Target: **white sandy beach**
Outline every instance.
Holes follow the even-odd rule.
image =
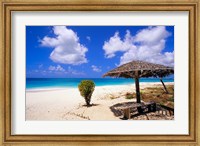
[[[103,86],[95,87],[95,90],[92,96],[91,103],[94,106],[89,107],[83,106],[85,105],[85,101],[83,97],[81,97],[78,88],[54,89],[56,90],[35,90],[31,91],[31,90],[26,91],[26,120],[120,120],[120,118],[115,116],[111,110],[109,106],[119,103],[131,101],[135,101],[135,99],[125,99],[124,96],[127,92],[131,93],[135,92],[135,84],[131,85],[123,85],[107,86]],[[151,86],[157,86],[162,84],[160,83],[140,83],[140,89]],[[119,98],[112,99],[113,96],[118,96]],[[165,83],[167,85],[174,83]]]

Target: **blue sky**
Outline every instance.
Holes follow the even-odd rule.
[[[26,26],[26,76],[29,78],[72,78],[70,77],[79,78],[94,78],[102,77],[103,74],[112,69],[118,66],[133,60],[141,60],[174,67],[174,26]]]

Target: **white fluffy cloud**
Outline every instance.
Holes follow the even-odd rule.
[[[50,65],[48,69],[48,73],[59,73],[71,75],[83,75],[86,73],[78,71],[73,69],[73,68],[69,66],[65,69],[60,65],[55,66],[51,65]]]
[[[120,62],[119,65],[129,62],[133,60],[141,60],[165,65],[169,66],[173,66],[174,64],[174,52],[162,52],[165,48],[166,39],[170,36],[170,34],[166,29],[164,26],[158,26],[156,27],[149,27],[140,31],[134,36],[131,35],[129,30],[128,32],[127,30],[126,35],[125,34],[123,41],[120,37],[118,32],[115,33],[113,37],[112,37],[107,41],[104,42],[104,44],[103,48],[105,52],[105,56],[106,58],[110,58],[114,57],[116,52],[123,52],[123,54],[120,58]]]
[[[49,69],[51,71],[59,71],[64,72],[65,70],[62,66],[58,65],[56,66],[49,66],[48,70]]]
[[[155,27],[149,27],[146,29],[144,29],[140,31],[136,34],[136,36],[134,40],[136,42],[141,42],[145,44],[148,44],[155,45],[159,42],[167,38],[170,34],[166,29],[165,26],[159,26]]]
[[[99,69],[101,68],[94,65],[91,66],[93,71],[97,72],[101,72],[103,70]]]
[[[53,33],[57,36],[55,37],[50,37],[46,36],[41,40],[40,41],[42,46],[51,47],[55,48],[54,49],[51,53],[50,55],[50,59],[55,62],[58,63],[69,64],[73,65],[77,65],[85,63],[87,63],[87,60],[85,54],[88,50],[84,45],[80,44],[79,39],[79,38],[76,33],[72,30],[64,26],[54,26],[53,29]]]
[[[109,41],[105,41],[104,44],[103,48],[105,52],[105,57],[107,58],[111,58],[115,56],[115,53],[119,51],[122,52],[128,51],[130,49],[135,49],[135,47],[132,43],[132,39],[131,35],[129,31],[128,30],[125,36],[124,40],[121,40],[120,35],[119,37],[119,32],[116,32],[113,37],[110,38]]]

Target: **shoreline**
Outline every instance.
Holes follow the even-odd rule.
[[[50,91],[63,90],[74,89],[78,89],[78,87],[47,87],[43,88],[32,88],[26,89],[26,92],[41,92]],[[113,87],[122,86],[135,86],[135,83],[131,83],[133,84],[123,84],[107,85],[95,86],[95,88],[106,87],[111,87],[115,86]],[[160,82],[140,82],[140,85],[144,85],[149,84],[149,85],[156,84],[163,84]],[[165,82],[166,86],[168,84],[174,84],[174,82]]]

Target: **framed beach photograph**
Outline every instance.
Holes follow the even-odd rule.
[[[26,26],[26,110],[26,121],[71,120],[104,120],[104,121],[129,119],[146,120],[174,120],[174,26]]]
[[[198,64],[199,56],[198,52],[199,22],[198,18],[199,1],[170,2],[156,1],[112,1],[60,1],[56,3],[52,1],[33,2],[22,0],[24,1],[2,1],[2,29],[3,46],[1,51],[2,67],[1,91],[2,117],[1,123],[2,145],[11,144],[11,145],[20,144],[28,145],[35,144],[60,145],[64,144],[73,145],[91,144],[102,145],[118,144],[135,145],[156,144],[160,145],[169,143],[173,145],[198,145],[199,120],[198,116],[199,108],[199,85]]]

